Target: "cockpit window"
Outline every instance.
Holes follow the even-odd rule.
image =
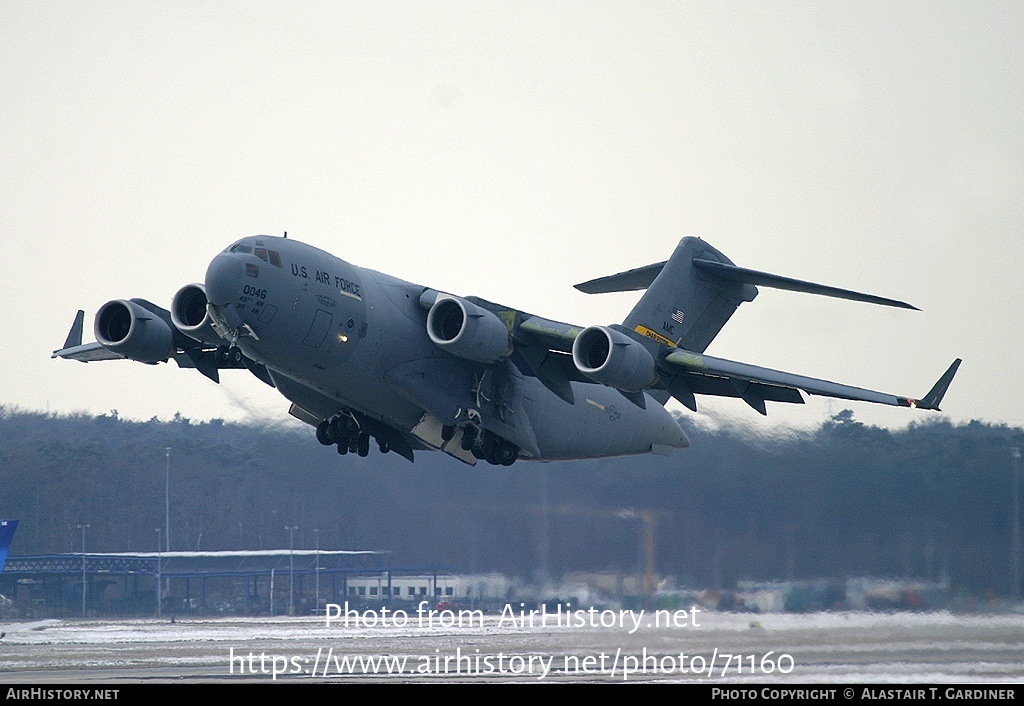
[[[252,247],[248,246],[241,243],[237,243],[229,248],[229,252],[235,253],[239,253],[237,252],[248,254],[252,253]]]
[[[271,250],[268,251],[270,264],[280,268],[283,267],[282,263],[281,258],[278,252]]]
[[[255,255],[265,262],[268,261],[268,256],[266,248],[256,247],[255,250]]]

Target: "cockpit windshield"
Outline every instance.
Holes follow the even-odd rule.
[[[228,247],[225,252],[233,253],[252,254],[264,261],[278,268],[283,268],[282,258],[278,252],[264,247],[253,247],[242,242],[238,242]],[[263,242],[257,241],[258,244],[262,246]]]

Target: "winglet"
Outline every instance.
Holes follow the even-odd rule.
[[[84,317],[84,310],[78,310],[74,321],[62,348],[65,349],[83,345],[82,344]]]
[[[958,357],[950,366],[925,396],[921,399],[912,401],[912,405],[918,408],[939,411],[939,405],[962,361]]]

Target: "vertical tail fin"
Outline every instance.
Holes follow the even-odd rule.
[[[705,274],[694,265],[694,260],[710,260],[732,265],[731,261],[718,250],[697,237],[687,237],[682,239],[672,255],[641,299],[625,319],[623,326],[651,337],[646,331],[652,331],[684,349],[696,352],[703,352],[723,327],[741,303],[752,301],[757,294],[757,288],[748,284],[728,281]]]
[[[646,288],[646,292],[623,322],[625,328],[666,345],[679,346],[689,351],[703,352],[742,302],[752,301],[758,292],[752,284],[728,280],[705,272],[694,265],[694,260],[711,261],[733,266],[732,262],[718,250],[697,237],[684,237],[668,261],[589,281],[575,286],[581,291],[589,293],[638,290]]]

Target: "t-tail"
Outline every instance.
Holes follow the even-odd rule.
[[[765,401],[803,403],[801,393],[936,410],[959,366],[958,358],[925,396],[919,399],[887,394],[702,355],[741,303],[752,301],[757,295],[759,286],[801,292],[907,309],[917,308],[902,301],[739,267],[716,249],[697,237],[682,238],[669,260],[577,284],[579,291],[594,293],[647,290],[618,329],[646,347],[657,364],[657,385],[690,408],[696,410],[695,394],[740,397],[761,414],[766,414]]]
[[[917,309],[908,303],[896,300],[739,267],[718,250],[698,237],[683,237],[669,260],[579,284],[575,288],[586,293],[648,290],[622,323],[624,327],[665,345],[702,353],[721,330],[741,303],[752,301],[759,294],[756,285],[910,309]]]

